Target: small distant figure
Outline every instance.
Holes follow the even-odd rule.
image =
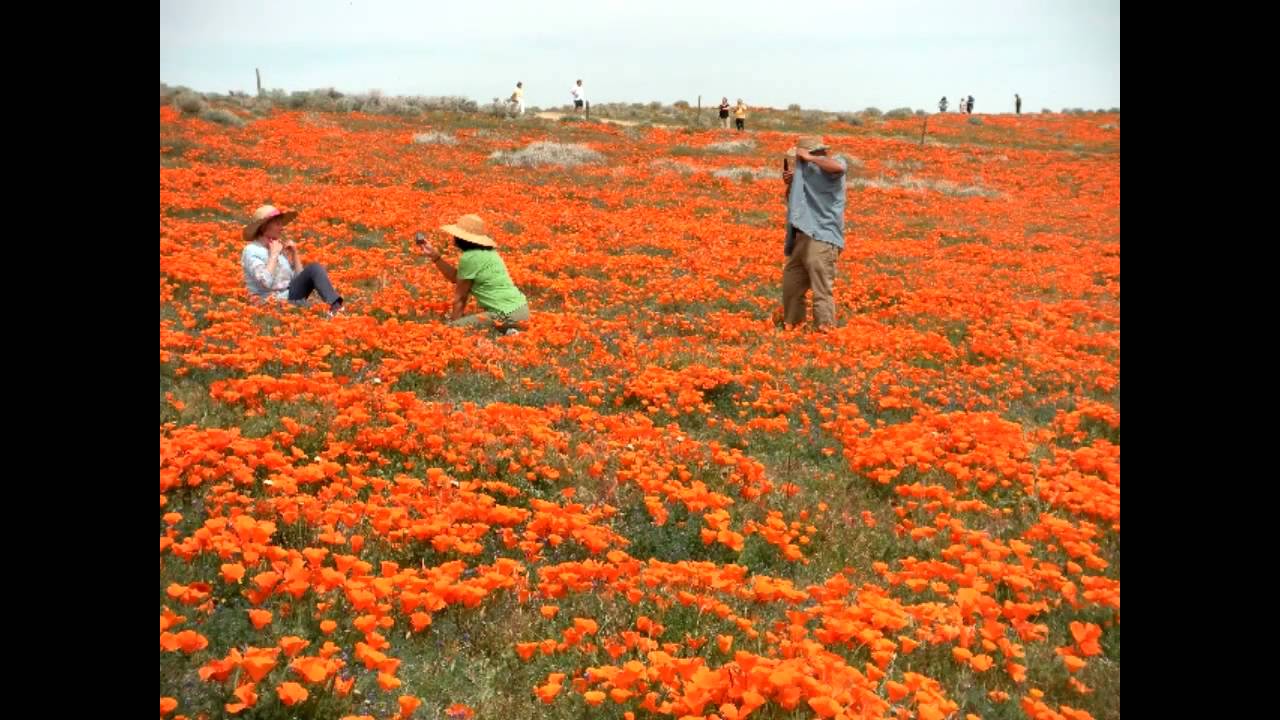
[[[948,106],[948,102],[946,96],[943,96],[938,104],[939,110],[942,113],[946,113]]]
[[[522,116],[524,113],[524,106],[523,99],[524,91],[522,82],[518,81],[514,91],[510,98],[510,102],[516,106],[517,114]]]
[[[1020,96],[1015,92],[1015,111],[1017,115],[1021,115],[1021,110],[1022,102]]]
[[[719,107],[719,116],[721,123],[723,129],[729,129],[730,105],[727,97],[722,97],[722,101]]]
[[[573,87],[571,87],[571,95],[573,99],[575,115],[579,111],[584,109],[585,103],[585,91],[583,87],[583,81],[579,78]]]
[[[967,99],[967,114],[972,114],[974,107],[974,98],[970,95]]]
[[[743,131],[745,127],[745,120],[747,116],[747,107],[742,99],[739,98],[734,112],[736,131]]]

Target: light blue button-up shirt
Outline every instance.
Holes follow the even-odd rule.
[[[822,171],[816,164],[797,159],[795,171],[788,198],[787,229],[784,253],[789,256],[794,246],[795,231],[799,230],[816,240],[831,244],[840,249],[844,249],[844,212],[846,201],[845,173],[834,175]],[[847,171],[847,161],[842,157],[837,156],[832,158]]]

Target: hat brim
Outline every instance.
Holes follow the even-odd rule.
[[[469,232],[454,224],[450,224],[439,227],[441,231],[475,244],[487,247],[497,247],[496,242],[488,236]]]
[[[784,152],[784,156],[788,158],[795,158],[798,146],[793,146]],[[823,144],[806,150],[809,152],[813,152],[830,149],[828,145]]]
[[[280,219],[284,225],[293,221],[298,215],[298,211],[287,211],[282,213],[258,220],[246,225],[243,231],[243,235],[246,240],[253,240],[259,228],[272,220]]]

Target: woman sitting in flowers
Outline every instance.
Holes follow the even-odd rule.
[[[496,250],[496,242],[485,233],[485,223],[476,214],[461,216],[456,223],[442,226],[441,230],[452,238],[454,244],[461,252],[456,269],[442,258],[442,254],[419,234],[417,240],[420,251],[429,258],[445,279],[454,284],[454,297],[449,318],[452,325],[460,327],[493,327],[507,330],[508,334],[516,332],[515,325],[526,323],[530,316],[526,298],[512,282],[505,265]],[[484,312],[463,317],[468,298],[473,295]]]
[[[343,305],[343,299],[334,289],[328,277],[326,268],[318,263],[302,264],[295,241],[282,239],[282,227],[297,217],[297,212],[283,212],[270,205],[264,205],[256,210],[250,223],[244,227],[243,236],[248,243],[242,253],[242,265],[246,284],[250,293],[256,297],[264,299],[273,298],[298,303],[305,302],[314,290],[329,306],[330,315],[339,312]]]

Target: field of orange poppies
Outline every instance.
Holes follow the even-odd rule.
[[[162,718],[471,718],[1116,718],[1120,716],[1119,115],[931,116],[921,144],[921,117],[815,127],[850,164],[846,238],[836,288],[839,328],[824,334],[778,328],[784,211],[779,161],[797,135],[435,115],[413,118],[277,111],[237,128],[160,110],[160,685]],[[436,228],[468,212],[483,216],[534,316],[525,333],[502,337],[447,327],[450,287],[410,246],[416,229],[445,245]],[[302,213],[287,229],[306,260],[326,263],[348,312],[249,303],[240,270],[241,225],[264,202]],[[581,165],[508,165],[491,156],[545,141],[590,148],[601,158]]]

